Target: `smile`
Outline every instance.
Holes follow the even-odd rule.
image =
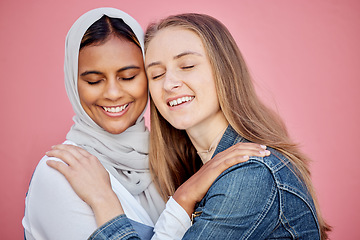
[[[113,107],[107,107],[103,106],[102,108],[107,112],[112,113],[118,113],[126,109],[126,107],[130,104],[125,104],[125,105]]]
[[[191,97],[185,96],[187,97],[182,97],[168,102],[168,105],[172,106],[170,107],[176,106],[185,102],[193,101],[192,100],[196,97]]]

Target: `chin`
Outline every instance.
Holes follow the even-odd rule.
[[[126,130],[127,129],[120,128],[122,129],[116,128],[113,128],[109,129],[105,129],[106,131],[112,134],[120,134]]]
[[[184,121],[180,122],[174,122],[170,124],[175,128],[179,130],[185,130],[189,129],[192,125],[186,122],[182,122]]]

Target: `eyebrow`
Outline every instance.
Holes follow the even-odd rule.
[[[194,55],[201,56],[203,55],[197,52],[190,51],[186,51],[186,52],[181,53],[175,56],[174,59],[178,59],[185,56],[190,55]]]
[[[86,71],[80,74],[80,76],[84,76],[92,74],[100,75],[104,75],[104,73],[99,71],[94,71],[90,70],[92,71]],[[128,66],[121,68],[118,70],[117,69],[117,73],[118,73],[131,69],[140,69],[140,67],[133,65],[129,65],[131,66]]]
[[[203,56],[202,54],[195,52],[191,51],[187,51],[182,53],[181,53],[173,57],[174,60],[179,59],[185,56],[190,55]],[[162,63],[159,61],[155,61],[157,62],[153,62],[146,66],[146,70],[147,69],[153,66],[159,65]]]

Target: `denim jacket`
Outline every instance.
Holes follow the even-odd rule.
[[[287,158],[273,149],[267,149],[271,151],[271,155],[266,157],[252,157],[246,162],[233,166],[222,173],[213,184],[196,209],[201,215],[195,218],[193,226],[188,230],[183,239],[300,239],[306,239],[313,240],[320,239],[320,231],[313,201],[305,185],[294,173],[293,167]],[[215,155],[220,152],[239,142],[247,142],[244,138],[240,136],[229,126],[223,136],[214,154]]]
[[[274,149],[269,149],[272,155],[265,157],[251,157],[248,161],[236,165],[226,170],[217,178],[195,210],[197,217],[194,218],[194,223],[185,234],[183,239],[284,239],[306,239],[313,240],[320,239],[319,226],[313,201],[305,185],[294,173],[294,169],[288,159]],[[225,132],[214,154],[221,152],[239,142],[247,142],[244,138],[240,136],[229,126]],[[139,239],[129,226],[120,221],[118,226],[112,226],[109,237],[117,232],[128,233],[128,239]]]

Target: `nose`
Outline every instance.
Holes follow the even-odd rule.
[[[113,79],[108,79],[108,80],[105,87],[104,92],[104,97],[110,100],[114,101],[118,99],[122,96],[123,92],[123,90],[119,81],[115,78]]]
[[[182,86],[183,82],[182,83],[181,78],[178,77],[177,74],[171,71],[167,70],[166,74],[165,72],[164,89],[167,91],[174,91],[178,89]]]

